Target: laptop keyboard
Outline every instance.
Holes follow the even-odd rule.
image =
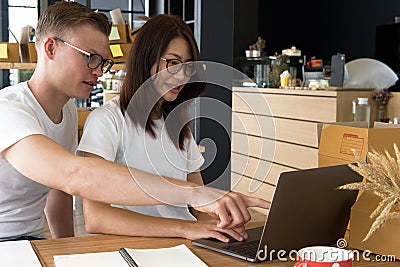
[[[247,242],[243,243],[235,244],[225,246],[224,249],[234,252],[238,254],[244,255],[249,257],[253,257],[256,255],[258,247],[260,240],[255,240]]]

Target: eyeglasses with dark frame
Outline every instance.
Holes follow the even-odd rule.
[[[194,62],[190,61],[191,62],[183,62],[179,59],[173,58],[175,59],[170,59],[163,57],[160,59],[166,62],[166,68],[167,70],[170,74],[174,74],[178,73],[183,67],[185,76],[190,77],[194,76],[196,73],[197,72],[195,66]]]
[[[72,48],[80,52],[86,56],[87,58],[87,67],[91,69],[95,69],[101,66],[102,73],[105,73],[109,71],[114,64],[114,61],[110,59],[104,59],[101,55],[94,53],[90,53],[71,44],[58,37],[52,37],[56,40],[59,41]]]

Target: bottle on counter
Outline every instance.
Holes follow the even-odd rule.
[[[354,121],[357,122],[365,121],[368,122],[368,126],[369,126],[370,118],[370,106],[368,102],[368,98],[357,98],[357,102],[356,100],[353,100],[353,107]]]

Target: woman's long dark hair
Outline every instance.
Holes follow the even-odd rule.
[[[156,136],[154,129],[154,115],[161,114],[166,122],[166,128],[169,136],[176,146],[183,150],[184,148],[184,141],[190,137],[190,129],[187,120],[187,110],[190,100],[204,93],[205,89],[205,84],[200,82],[186,84],[180,92],[175,100],[171,102],[163,101],[161,105],[157,101],[160,97],[160,95],[153,86],[148,86],[139,92],[138,90],[151,76],[151,68],[155,63],[159,67],[160,60],[171,41],[178,37],[184,38],[188,42],[192,55],[193,62],[201,60],[197,45],[191,29],[182,19],[176,16],[163,14],[154,16],[141,27],[133,43],[126,65],[126,75],[124,79],[120,94],[120,108],[125,117],[129,116],[135,124],[143,128],[155,138]],[[174,120],[168,120],[167,116],[180,104],[177,114],[174,110]],[[192,78],[196,79],[196,75]]]

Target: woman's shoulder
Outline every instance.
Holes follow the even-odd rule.
[[[111,116],[118,117],[122,116],[122,113],[119,104],[119,100],[117,99],[112,99],[103,105],[94,109],[91,113],[90,115],[93,116]]]

